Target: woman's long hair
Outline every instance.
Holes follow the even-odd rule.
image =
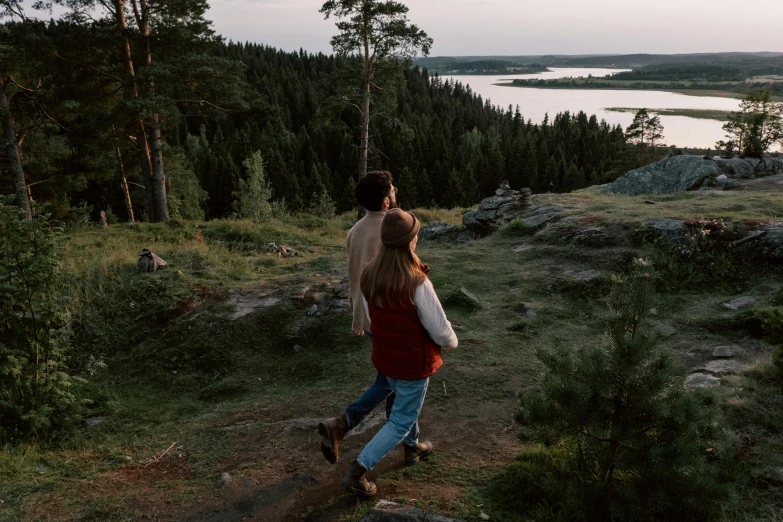
[[[403,305],[405,297],[413,304],[416,287],[423,283],[427,276],[419,259],[409,245],[405,248],[389,248],[382,244],[381,251],[376,259],[363,271],[360,282],[361,290],[368,302],[381,307],[397,307]]]

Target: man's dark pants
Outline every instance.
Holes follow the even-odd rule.
[[[378,373],[374,382],[355,402],[346,408],[345,412],[350,430],[354,428],[372,411],[385,400],[386,402],[386,418],[388,419],[391,413],[395,396],[387,379],[384,375]],[[368,338],[372,339],[370,332],[364,332]],[[418,438],[418,434],[411,434],[414,440]]]

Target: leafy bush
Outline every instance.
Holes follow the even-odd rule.
[[[682,386],[683,374],[669,353],[657,347],[657,338],[647,330],[644,320],[651,303],[655,279],[651,266],[641,259],[636,259],[630,274],[613,277],[613,286],[608,301],[610,314],[606,322],[604,346],[577,349],[559,347],[553,350],[538,349],[537,356],[545,367],[540,389],[520,395],[520,409],[516,418],[524,427],[522,436],[536,442],[566,449],[568,460],[542,468],[536,480],[561,482],[561,489],[574,490],[576,499],[591,499],[593,507],[588,514],[577,504],[560,502],[558,509],[567,519],[614,520],[704,520],[727,495],[725,470],[720,464],[731,460],[715,417],[716,412],[709,395],[704,392],[686,392]],[[551,498],[559,498],[557,487],[552,485]],[[565,476],[556,470],[564,466],[570,473]]]
[[[762,333],[765,338],[772,344],[779,344],[783,343],[783,307],[780,306],[776,307],[762,307],[756,308],[753,312],[754,316],[760,320]]]
[[[0,441],[16,440],[28,437],[41,437],[67,424],[78,412],[80,403],[71,391],[72,377],[68,375],[66,366],[70,344],[66,290],[59,274],[59,264],[61,257],[61,235],[44,214],[27,221],[9,198],[2,198],[0,202]]]
[[[651,242],[653,247],[649,253],[648,258],[658,269],[661,275],[660,282],[667,290],[676,290],[685,286],[697,286],[709,283],[725,284],[739,282],[744,276],[746,272],[742,270],[736,270],[734,252],[732,244],[732,232],[723,219],[700,220],[685,236],[681,243],[675,244],[652,238],[647,230],[636,231],[643,241]]]
[[[741,313],[733,321],[729,321],[725,326],[726,328],[737,329],[737,328],[746,330],[752,336],[765,339],[772,344],[779,344],[783,343],[783,307],[779,306],[760,306]]]

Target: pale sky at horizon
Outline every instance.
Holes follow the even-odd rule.
[[[675,53],[783,51],[783,0],[750,0],[740,3],[723,0],[659,0],[655,3],[630,0],[551,0],[547,3],[516,0],[401,0],[410,8],[409,19],[421,27],[435,42],[430,56],[471,55],[589,54]],[[207,15],[214,23],[214,29],[228,40],[241,42],[250,41],[292,51],[302,48],[309,52],[332,52],[328,39],[336,32],[333,19],[325,20],[318,11],[324,0],[210,0],[211,8]]]

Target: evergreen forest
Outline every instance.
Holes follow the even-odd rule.
[[[160,135],[157,151],[164,166],[169,216],[190,219],[224,218],[235,214],[239,189],[248,174],[244,162],[259,151],[276,203],[291,212],[305,211],[326,200],[338,212],[354,208],[353,189],[359,170],[359,129],[362,115],[353,101],[357,83],[358,58],[347,56],[286,52],[258,44],[227,43],[213,34],[201,13],[190,11],[184,21],[163,20],[155,29],[159,34],[130,33],[129,44],[136,57],[146,48],[153,59],[140,60],[135,72],[142,87],[133,99],[122,74],[123,61],[115,46],[119,34],[104,24],[70,20],[43,22],[7,22],[0,31],[3,49],[13,54],[2,71],[30,199],[48,204],[55,217],[70,220],[97,219],[99,210],[106,210],[109,220],[125,221],[129,217],[124,185],[137,219],[150,220],[145,199],[153,191],[138,164],[140,138],[133,133],[135,113],[143,119],[145,128]],[[472,205],[491,193],[505,179],[515,188],[529,187],[535,192],[564,192],[611,180],[634,165],[622,130],[586,114],[558,114],[536,125],[513,107],[497,108],[458,82],[445,81],[426,69],[391,60],[379,73],[370,132],[369,169],[390,169],[400,189],[400,203],[409,208],[424,206],[446,208]],[[5,154],[0,160],[0,193],[15,191],[9,160]],[[153,159],[156,152],[155,140],[150,139]]]

